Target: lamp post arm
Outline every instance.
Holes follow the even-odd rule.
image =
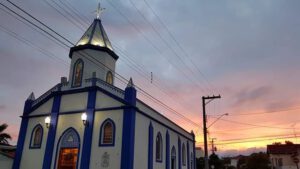
[[[214,124],[221,118],[226,115],[227,117],[228,113],[227,113],[225,114],[224,114],[220,116],[206,128],[208,129],[209,128]]]

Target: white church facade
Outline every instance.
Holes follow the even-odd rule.
[[[139,169],[195,169],[195,137],[193,132],[188,132],[137,98],[135,87],[131,79],[124,91],[114,85],[115,67],[118,56],[114,51],[101,23],[101,19],[95,19],[91,25],[76,45],[70,49],[69,56],[71,60],[69,78],[62,78],[59,83],[35,100],[33,92],[25,102],[16,153],[12,169]]]

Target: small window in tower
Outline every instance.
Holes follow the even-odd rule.
[[[75,62],[73,72],[73,76],[72,87],[80,87],[82,82],[83,71],[83,67],[84,65],[82,60],[80,59],[79,59]]]
[[[108,70],[106,77],[106,82],[110,84],[113,84],[113,76],[111,72],[109,71]]]

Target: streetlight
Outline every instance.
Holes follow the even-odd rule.
[[[224,116],[228,116],[230,114],[226,113],[221,115],[217,118],[217,119],[208,126],[207,129],[209,128],[219,120]]]

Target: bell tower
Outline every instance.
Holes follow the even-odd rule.
[[[112,46],[105,31],[100,18],[100,14],[103,12],[104,8],[101,8],[99,3],[97,11],[97,17],[89,27],[80,39],[75,46],[70,49],[69,57],[71,58],[71,62],[69,74],[69,83],[71,88],[84,87],[85,85],[85,79],[91,78],[96,72],[96,78],[100,79],[112,85],[114,84],[115,67],[118,57],[113,50]]]

